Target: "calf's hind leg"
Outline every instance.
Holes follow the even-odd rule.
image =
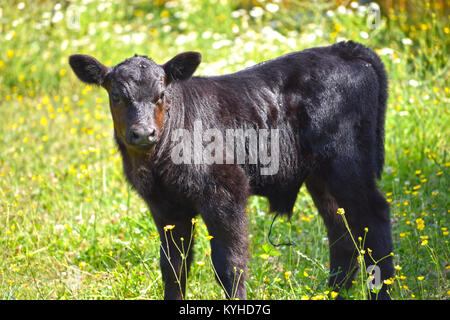
[[[337,213],[339,206],[336,200],[329,191],[325,182],[320,177],[314,176],[310,176],[306,181],[307,188],[319,212],[322,217],[327,228],[330,250],[330,270],[329,285],[338,291],[342,288],[348,289],[351,285],[352,280],[356,271],[356,256],[355,247],[347,231],[342,219]]]
[[[393,274],[392,248],[392,241],[389,206],[385,199],[377,189],[373,173],[360,167],[355,163],[339,163],[331,173],[328,180],[329,189],[331,193],[335,198],[340,207],[345,208],[345,215],[353,235],[357,242],[358,237],[365,239],[362,250],[365,250],[364,258],[366,268],[374,264],[379,272],[375,281],[374,285],[382,284],[381,290],[376,294],[370,293],[372,299],[390,299],[384,280],[391,278]],[[345,168],[348,170],[341,170]]]
[[[356,248],[346,229],[341,216],[337,214],[337,207],[345,209],[345,217],[349,225],[351,232],[359,247],[358,237],[365,239],[363,248],[365,252],[364,257],[366,268],[374,264],[380,269],[379,278],[375,280],[376,284],[382,284],[384,280],[390,278],[393,274],[391,229],[388,204],[377,189],[373,175],[358,170],[357,166],[346,165],[338,168],[347,168],[347,170],[334,170],[326,176],[326,180],[311,176],[307,181],[307,186],[324,220],[328,230],[330,245],[330,266],[331,272],[330,285],[340,287],[349,287],[353,276],[356,270],[356,259],[357,253]],[[371,299],[389,299],[385,283],[378,294],[371,293]]]

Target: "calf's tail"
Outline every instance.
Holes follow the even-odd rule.
[[[378,95],[378,104],[376,124],[376,177],[380,180],[383,171],[385,152],[384,145],[385,129],[384,131],[386,110],[388,95],[388,77],[383,63],[378,55],[374,51],[363,45],[352,41],[348,41],[344,42],[340,42],[334,45],[334,46],[341,54],[344,57],[352,59],[359,59],[365,61],[371,65],[377,75],[379,92]]]

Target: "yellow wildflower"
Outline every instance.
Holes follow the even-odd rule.
[[[167,225],[164,227],[164,231],[168,232],[166,231],[171,230],[175,227],[175,226],[176,225]]]
[[[40,119],[40,124],[45,127],[47,124],[48,123],[47,118],[43,117]]]
[[[169,11],[165,10],[163,10],[160,15],[162,19],[169,17],[170,14]]]
[[[425,224],[423,219],[422,218],[418,218],[417,220],[416,218],[417,229],[421,231],[425,228]]]
[[[289,279],[292,273],[291,271],[286,271],[284,274],[286,280],[290,280]]]

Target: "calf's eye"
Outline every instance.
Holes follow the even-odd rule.
[[[154,102],[154,103],[159,105],[160,104],[163,102],[164,94],[164,92],[162,92],[159,96]]]
[[[163,102],[164,96],[164,92],[162,92],[156,102],[157,104],[161,104]]]
[[[120,99],[119,95],[112,93],[111,93],[110,97],[113,104],[117,104],[120,103],[121,100]]]

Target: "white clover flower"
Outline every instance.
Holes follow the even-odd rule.
[[[379,11],[380,9],[380,5],[379,7],[378,3],[374,2],[371,2],[369,6],[372,10],[373,10]]]
[[[187,22],[185,21],[183,21],[178,24],[180,25],[178,25],[181,30],[183,30],[187,28],[188,26]]]
[[[346,9],[345,6],[340,6],[337,8],[337,12],[341,14],[345,14],[346,13]]]
[[[207,39],[211,38],[212,34],[212,32],[208,30],[204,32],[203,32],[201,36],[202,36],[203,39]]]
[[[253,51],[255,47],[255,43],[253,42],[246,42],[244,45],[244,52],[251,52]]]
[[[64,228],[64,225],[60,224],[56,225],[55,225],[53,229],[54,233],[59,233],[64,230],[65,226]]]
[[[378,53],[380,55],[393,55],[394,51],[393,49],[389,48],[383,48],[379,50]]]
[[[132,37],[133,43],[140,44],[142,44],[144,41],[146,37],[146,34],[141,32],[137,32],[139,33],[134,33]]]
[[[64,16],[64,15],[61,11],[57,11],[52,18],[52,23],[57,23],[62,20],[63,20]]]
[[[238,18],[245,15],[246,13],[247,12],[243,9],[239,9],[239,10],[234,11],[231,13],[231,17],[236,18]]]
[[[319,29],[317,29],[314,31],[315,33],[318,37],[322,37],[324,33],[323,30]]]
[[[413,79],[411,79],[410,81],[409,79],[409,83],[408,81],[409,85],[410,85],[414,87],[420,86],[418,85],[421,84],[417,81]]]
[[[260,7],[255,7],[253,8],[252,8],[249,14],[254,18],[259,18],[263,16],[264,12],[264,10]]]
[[[309,42],[313,42],[315,41],[317,36],[315,35],[317,34],[312,33],[311,34],[307,34],[306,36],[306,40]]]
[[[406,38],[402,39],[403,46],[404,45],[412,45],[413,43],[413,41],[409,38]]]
[[[230,46],[234,43],[231,40],[225,39],[224,40],[220,40],[213,43],[212,46],[213,49],[217,49],[216,50],[226,46]]]
[[[268,12],[275,13],[279,10],[279,6],[276,4],[272,3],[268,3],[265,8]]]

